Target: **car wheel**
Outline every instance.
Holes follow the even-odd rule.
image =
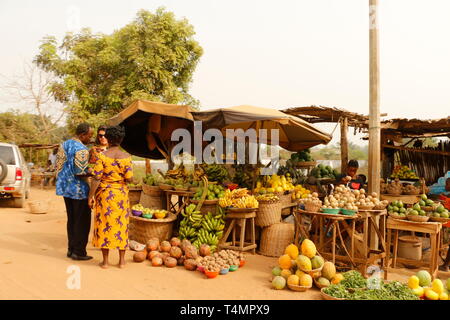
[[[25,195],[21,196],[23,197],[18,198],[14,198],[13,203],[13,207],[16,208],[23,208],[25,204]]]

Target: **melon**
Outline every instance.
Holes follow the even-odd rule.
[[[280,276],[281,274],[282,269],[279,267],[277,266],[273,268],[272,271],[272,275],[276,276]]]
[[[311,271],[312,269],[311,261],[308,257],[303,255],[299,255],[296,260],[298,268],[305,271]]]
[[[420,287],[418,287],[414,289],[412,289],[412,291],[416,296],[420,297],[420,298],[424,296],[425,290],[424,292],[424,288],[419,286]]]
[[[274,289],[279,290],[281,290],[285,288],[286,284],[286,279],[280,276],[276,276],[272,281],[272,285]]]
[[[301,247],[301,254],[308,257],[309,258],[313,258],[316,254],[316,247],[314,243],[311,240],[307,239],[306,239],[302,242]]]
[[[292,273],[290,269],[283,269],[280,274],[280,275],[286,279],[288,279],[289,276],[293,274]]]
[[[449,300],[449,297],[448,293],[444,292],[442,292],[439,297],[439,300]]]
[[[331,281],[332,284],[339,284],[344,278],[344,277],[341,273],[337,273],[333,278]]]
[[[432,286],[433,291],[439,294],[443,293],[444,291],[444,286],[441,280],[440,279],[437,279],[433,280],[432,284],[431,288]]]
[[[324,263],[324,259],[320,256],[314,256],[311,260],[312,270],[317,269],[322,267]]]
[[[331,281],[336,274],[336,270],[335,266],[332,262],[328,262],[328,261],[324,263],[322,271],[322,276]]]
[[[286,254],[279,257],[278,261],[280,268],[285,269],[289,269],[293,266],[292,265],[291,259],[289,255]]]
[[[145,249],[144,251],[136,252],[133,256],[133,261],[136,262],[143,262],[146,258],[147,255]]]
[[[311,276],[307,274],[305,274],[301,277],[300,278],[299,284],[300,286],[311,287],[312,285],[312,281],[313,281]]]
[[[416,276],[419,278],[419,285],[423,287],[427,287],[431,285],[431,283],[432,279],[430,274],[426,271],[424,270],[420,270],[422,271],[417,272]]]
[[[169,268],[171,268],[176,267],[177,263],[177,260],[174,258],[169,256],[164,259],[164,265]]]
[[[302,272],[304,271],[298,270],[295,272],[295,276],[296,275],[300,278],[306,273]]]
[[[330,281],[327,279],[323,277],[319,277],[317,280],[317,283],[322,286],[326,287],[330,286]]]
[[[291,259],[296,259],[298,257],[299,253],[298,247],[296,245],[292,244],[290,244],[285,250],[285,254],[289,255]]]
[[[412,276],[408,279],[408,287],[411,289],[417,289],[419,286],[420,281],[418,277],[414,275]]]
[[[300,279],[299,278],[297,275],[290,275],[287,280],[287,284],[291,285],[295,285],[298,286],[299,284]]]
[[[182,251],[179,247],[175,246],[172,246],[170,249],[169,253],[171,257],[176,258],[174,259],[179,259],[182,255]]]
[[[439,300],[439,294],[435,292],[430,288],[426,288],[428,289],[425,289],[425,297],[430,300]]]

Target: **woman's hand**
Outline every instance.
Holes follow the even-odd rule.
[[[90,197],[88,201],[88,204],[91,209],[93,209],[93,208],[95,204],[95,199],[94,197]]]
[[[351,176],[347,176],[342,179],[344,183],[347,183],[351,181],[352,179],[352,177]]]

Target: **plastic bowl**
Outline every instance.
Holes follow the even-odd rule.
[[[136,210],[132,210],[132,214],[135,216],[139,216],[138,217],[142,216],[143,212],[141,211]]]
[[[337,209],[331,208],[323,208],[321,209],[323,213],[332,214],[340,214],[338,213],[342,210],[338,208]]]
[[[356,214],[356,211],[352,210],[344,209],[342,207],[341,212],[341,214],[349,216],[352,216]]]
[[[219,272],[213,272],[205,271],[205,276],[206,274],[207,278],[211,278],[210,279],[214,278],[218,276]]]
[[[236,271],[239,267],[236,265],[231,265],[229,271],[232,272]]]
[[[243,267],[245,265],[246,261],[247,260],[240,260],[240,264],[239,267]]]
[[[221,269],[220,274],[220,275],[224,275],[228,273],[229,271],[229,269],[223,268],[225,269]]]

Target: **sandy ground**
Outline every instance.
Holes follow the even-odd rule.
[[[48,199],[52,203],[49,212],[42,215],[30,214],[27,208],[21,209],[8,208],[0,203],[0,299],[161,299],[165,300],[178,299],[184,300],[207,299],[259,299],[266,300],[285,299],[296,300],[321,299],[319,291],[314,289],[301,293],[288,290],[277,291],[272,289],[269,281],[271,268],[276,264],[276,259],[262,256],[249,254],[246,265],[233,273],[213,279],[207,279],[198,272],[189,272],[180,267],[172,269],[151,267],[149,262],[137,263],[132,262],[133,251],[126,251],[127,265],[125,269],[117,269],[118,256],[117,252],[111,252],[111,267],[106,270],[100,269],[98,264],[101,260],[101,251],[88,245],[88,253],[95,258],[89,261],[77,262],[66,257],[66,217],[63,199],[55,195],[53,190],[44,190],[33,188],[30,200]],[[407,274],[389,273],[389,279],[406,281]],[[80,288],[74,288],[74,280],[79,269]]]

